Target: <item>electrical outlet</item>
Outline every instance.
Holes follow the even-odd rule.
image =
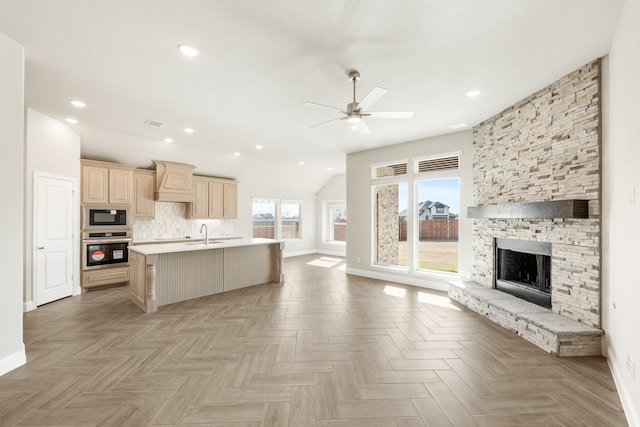
[[[358,256],[356,260],[357,264],[360,264],[361,260],[360,256],[359,258]]]
[[[626,358],[625,363],[627,370],[630,370],[630,366],[631,362],[630,357],[630,353],[626,353]]]

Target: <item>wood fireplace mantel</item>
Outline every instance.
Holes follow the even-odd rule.
[[[561,219],[578,218],[589,218],[588,200],[571,199],[569,200],[558,200],[539,202],[511,203],[501,204],[490,204],[475,206],[471,206],[467,208],[467,214],[468,218],[481,219],[550,219],[557,218]]]

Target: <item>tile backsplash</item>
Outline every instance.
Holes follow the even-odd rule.
[[[200,228],[203,223],[207,224],[209,237],[219,237],[233,235],[234,231],[235,220],[212,220],[186,219],[185,214],[186,204],[174,202],[155,202],[155,219],[151,220],[141,219],[133,221],[133,237],[134,241],[143,241],[161,239],[175,239],[184,238],[189,235],[192,238],[201,238]]]

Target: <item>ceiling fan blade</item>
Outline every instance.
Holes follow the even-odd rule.
[[[326,108],[339,111],[346,114],[346,113],[343,109],[336,107],[326,105],[313,102],[305,102],[304,105],[307,106],[319,107]]]
[[[377,118],[412,118],[414,112],[410,111],[406,111],[408,112],[367,112],[366,115],[370,117]]]
[[[358,104],[358,108],[362,110],[366,110],[372,105],[381,97],[388,91],[385,89],[380,87],[376,87]]]
[[[312,126],[308,128],[311,129],[316,128],[327,124],[332,122],[335,121],[343,119],[344,118],[336,118],[329,120]]]
[[[360,134],[362,135],[369,134],[370,132],[370,130],[366,124],[364,120],[360,120],[360,121],[357,126],[357,128]]]

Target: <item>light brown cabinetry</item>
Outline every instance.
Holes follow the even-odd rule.
[[[87,288],[96,287],[121,283],[125,283],[129,281],[129,267],[108,268],[88,271],[83,271],[81,279],[82,287]]]
[[[99,204],[128,205],[132,203],[132,199],[133,166],[90,160],[82,160],[82,204]]]
[[[237,218],[237,182],[199,176],[194,176],[193,182],[195,193],[195,201],[187,205],[187,217],[193,219],[233,219]]]
[[[130,292],[130,300],[140,307],[145,309],[146,293],[146,257],[143,255],[133,251],[130,251],[129,258],[131,270],[131,277],[129,290]]]
[[[136,169],[133,174],[134,200],[132,208],[132,216],[136,219],[155,219],[155,204],[154,200],[155,182],[155,172],[151,170]]]

